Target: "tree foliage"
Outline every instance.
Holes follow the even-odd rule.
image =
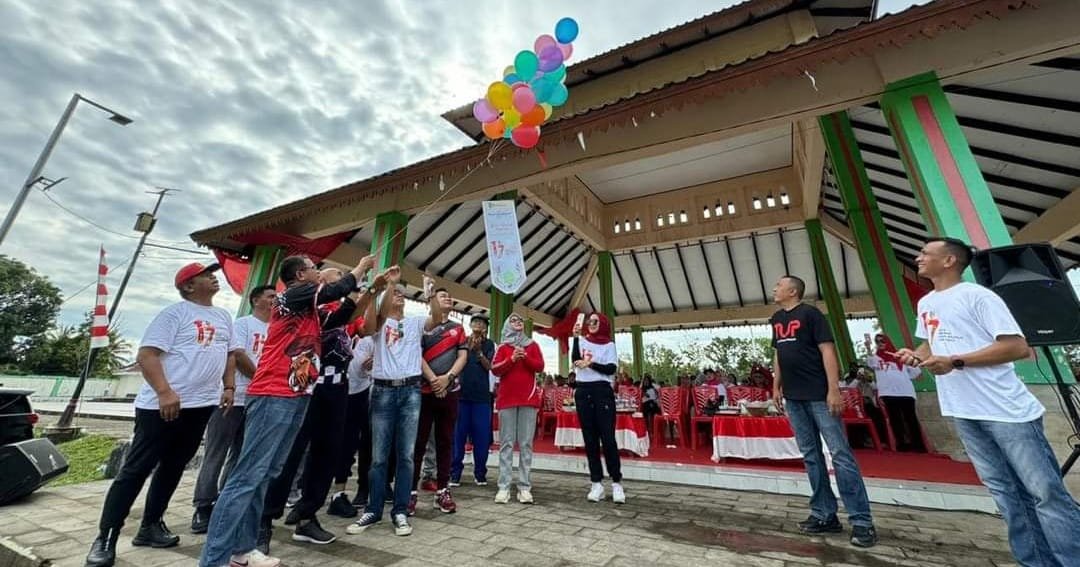
[[[753,364],[771,364],[773,357],[773,349],[769,338],[755,338],[751,339],[732,337],[715,337],[703,347],[703,352],[707,365],[718,370],[733,372],[740,376],[748,375]]]
[[[33,374],[71,376],[81,376],[88,355],[92,315],[88,314],[87,318],[80,326],[61,326],[43,335],[35,337],[26,343],[20,351],[19,365],[22,370]],[[131,351],[130,344],[123,340],[114,328],[109,330],[110,343],[108,347],[100,348],[89,376],[112,377],[117,370],[123,366]]]
[[[61,293],[58,287],[53,284],[44,276],[20,261],[0,254],[0,364],[13,362],[16,357],[16,338],[25,337],[32,341],[40,338],[53,327],[61,304]]]
[[[658,380],[668,383],[674,383],[675,378],[681,375],[695,375],[705,367],[734,372],[740,376],[748,375],[753,363],[771,364],[773,353],[769,338],[754,339],[731,337],[715,337],[708,343],[688,342],[674,349],[657,343],[646,343],[643,348],[643,371]],[[620,356],[620,368],[628,370],[632,367],[632,356],[625,353]]]

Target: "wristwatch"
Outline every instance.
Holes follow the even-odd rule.
[[[951,360],[952,368],[957,370],[961,370],[965,368],[965,361],[960,358],[952,358]]]

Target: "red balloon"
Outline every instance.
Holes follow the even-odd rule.
[[[524,149],[529,149],[533,147],[538,143],[540,135],[540,128],[537,126],[531,126],[519,125],[512,130],[511,135],[512,142],[517,146]]]

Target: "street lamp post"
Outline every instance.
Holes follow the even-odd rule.
[[[54,128],[44,147],[6,216],[0,228],[0,244],[1,246],[32,187],[37,181],[59,138],[80,101],[87,103],[110,114],[109,120],[123,126],[130,124],[133,120],[83,96],[78,93],[74,93],[58,123]]]

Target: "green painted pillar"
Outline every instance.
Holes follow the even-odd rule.
[[[561,346],[558,346],[558,371],[560,376],[568,376],[570,369],[569,352],[562,349]]]
[[[407,240],[407,230],[408,216],[403,213],[395,211],[390,211],[377,214],[376,216],[370,253],[376,257],[375,267],[370,277],[374,277],[374,272],[380,272],[394,265],[400,265],[404,260],[404,252]]]
[[[501,341],[502,335],[502,327],[507,317],[512,313],[514,296],[511,294],[505,294],[492,287],[490,291],[490,327],[492,340],[497,344]]]
[[[534,321],[530,318],[525,319],[524,332],[527,338],[533,338],[534,326]]]
[[[881,100],[881,109],[898,150],[923,218],[931,234],[961,239],[978,249],[1009,245],[1013,242],[988,186],[965,138],[956,116],[935,74],[926,73],[889,85]],[[1046,381],[1033,361],[1020,361],[1015,364],[1017,373],[1027,382],[1042,383]],[[1054,362],[1064,376],[1071,379],[1072,375],[1061,348],[1053,348]],[[968,269],[964,278],[974,282],[973,274]]]
[[[631,325],[632,345],[632,370],[633,378],[637,380],[641,379],[644,373],[643,331],[641,325]]]
[[[841,296],[835,280],[821,223],[819,219],[809,219],[804,222],[810,242],[812,257],[817,268],[819,289],[827,307],[827,316],[835,342],[837,353],[841,368],[841,373],[845,372],[856,358],[845,315]]]
[[[252,256],[249,272],[244,288],[239,308],[237,312],[237,317],[245,316],[251,313],[251,307],[248,298],[252,290],[261,285],[274,285],[278,280],[280,263],[284,258],[284,250],[281,246],[265,245],[257,245]]]
[[[615,330],[615,310],[613,298],[613,266],[612,268],[613,258],[611,252],[607,251],[600,251],[597,255],[597,274],[600,290],[600,310],[608,319],[611,324],[613,335]]]

